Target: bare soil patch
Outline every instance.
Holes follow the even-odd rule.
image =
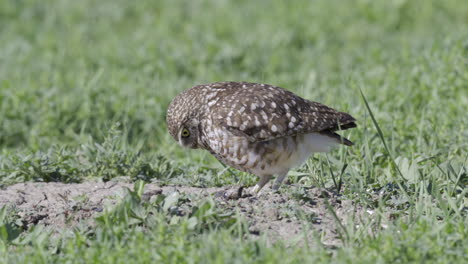
[[[343,201],[333,192],[317,188],[304,189],[300,194],[289,192],[272,193],[267,189],[259,198],[245,195],[231,199],[216,197],[218,192],[235,190],[236,187],[212,188],[200,188],[180,186],[159,186],[155,184],[146,184],[143,197],[149,198],[154,195],[164,194],[168,195],[173,192],[200,197],[213,196],[218,206],[228,211],[240,212],[249,224],[249,230],[252,236],[266,235],[270,242],[285,241],[289,244],[302,244],[305,240],[313,242],[319,235],[323,244],[332,247],[340,245],[338,218],[344,225],[353,213],[365,213],[361,207],[353,205],[350,201]],[[41,224],[55,228],[63,228],[72,227],[79,223],[92,223],[93,218],[103,211],[105,207],[117,204],[126,193],[126,188],[133,189],[133,183],[115,182],[86,182],[78,184],[48,183],[22,183],[10,186],[0,191],[0,207],[7,205],[15,207],[25,228],[34,225]],[[336,216],[332,212],[332,208]]]

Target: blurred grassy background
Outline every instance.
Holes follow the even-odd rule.
[[[144,151],[168,152],[174,150],[165,129],[164,118],[166,106],[177,93],[196,84],[225,80],[240,80],[275,84],[294,91],[303,96],[351,112],[363,125],[365,113],[358,91],[358,86],[364,90],[389,136],[396,126],[400,137],[397,143],[415,151],[421,139],[442,141],[441,147],[463,141],[461,135],[466,119],[465,109],[461,106],[466,104],[468,42],[467,37],[468,5],[462,1],[449,0],[445,1],[297,1],[148,1],[2,1],[0,12],[0,85],[1,92],[0,141],[1,149],[18,150],[27,149],[32,150],[45,149],[54,144],[78,145],[86,136],[101,140],[111,125],[120,121],[130,144],[143,146]],[[409,129],[419,128],[426,137],[419,139]]]
[[[468,80],[468,5],[462,1],[403,1],[324,1],[144,1],[19,1],[13,0],[0,3],[0,145],[3,157],[0,166],[5,177],[16,178],[10,172],[20,169],[29,175],[26,179],[37,179],[37,169],[30,170],[28,153],[40,152],[36,166],[44,166],[44,153],[66,148],[75,149],[84,144],[93,146],[112,136],[108,131],[118,123],[120,149],[151,155],[157,155],[189,165],[220,168],[219,164],[204,151],[185,151],[170,138],[165,128],[165,110],[171,99],[178,93],[196,84],[226,80],[264,82],[287,88],[306,98],[349,112],[358,119],[359,128],[351,132],[351,139],[357,143],[350,161],[358,165],[365,155],[375,157],[385,152],[360,98],[359,89],[364,91],[392,149],[398,155],[411,159],[417,156],[431,157],[441,155],[440,163],[452,157],[461,162],[467,147],[466,113]],[[68,165],[61,178],[71,177],[75,165]],[[61,169],[64,162],[56,161],[58,168],[50,167],[43,169],[54,172]],[[372,169],[376,171],[388,163],[376,163]],[[70,151],[67,160],[76,159],[77,153]],[[46,156],[60,160],[61,152]],[[129,172],[117,170],[108,178]],[[87,170],[80,173],[87,175],[99,172]],[[114,146],[109,145],[107,153],[112,154]]]

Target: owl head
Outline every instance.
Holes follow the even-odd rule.
[[[200,123],[198,119],[197,111],[193,100],[187,100],[184,98],[189,98],[191,97],[184,96],[183,93],[173,99],[168,108],[166,118],[167,126],[170,134],[181,146],[194,149],[199,148],[200,137]]]

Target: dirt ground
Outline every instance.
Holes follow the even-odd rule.
[[[341,244],[338,231],[339,225],[330,208],[334,209],[337,217],[344,225],[353,213],[369,213],[348,201],[342,201],[332,192],[317,188],[304,189],[299,195],[293,198],[291,192],[275,193],[268,190],[258,197],[242,195],[238,197],[236,187],[212,188],[201,188],[177,186],[159,186],[155,184],[146,184],[143,198],[162,193],[167,195],[173,192],[184,193],[201,197],[212,195],[215,199],[217,206],[233,212],[239,211],[248,222],[250,234],[254,236],[266,235],[268,241],[274,242],[279,240],[294,244],[302,244],[305,239],[312,242],[320,235],[323,245],[333,248]],[[86,182],[79,184],[47,183],[22,183],[10,186],[0,191],[0,207],[7,205],[14,206],[22,220],[23,226],[27,228],[32,225],[41,224],[55,228],[61,228],[72,227],[78,223],[90,221],[107,207],[117,203],[126,194],[125,187],[133,189],[133,183],[115,182]]]

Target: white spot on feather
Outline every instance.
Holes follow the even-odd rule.
[[[208,106],[210,106],[210,107],[217,103],[217,101],[220,99],[215,99],[217,100],[212,100],[208,102]]]
[[[261,125],[259,121],[257,116],[255,116],[255,124],[256,126],[260,126]]]
[[[210,93],[207,95],[207,99],[210,100],[218,95],[216,94],[218,93],[213,92],[215,93]]]

